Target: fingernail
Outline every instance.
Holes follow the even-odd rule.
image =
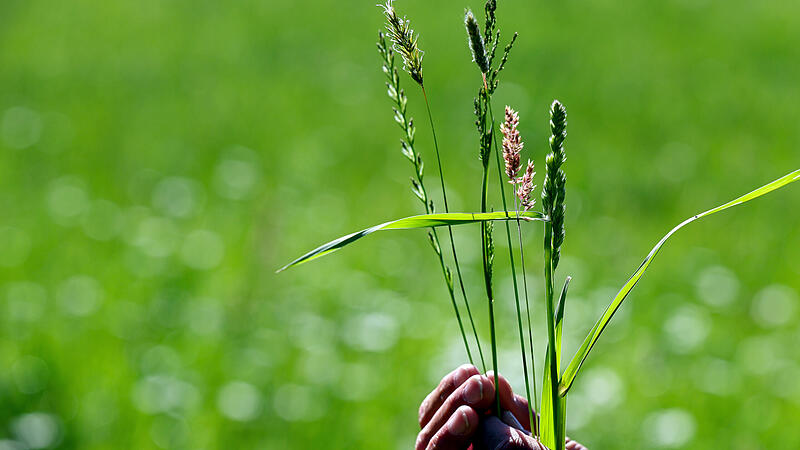
[[[460,418],[458,418],[452,422],[451,421],[450,432],[456,435],[462,435],[466,434],[469,428],[469,421],[467,416],[464,412],[460,412]]]
[[[464,389],[463,395],[463,399],[466,403],[470,404],[474,404],[480,401],[483,397],[483,388],[482,384],[480,380],[476,378],[477,379],[473,379],[467,383]]]

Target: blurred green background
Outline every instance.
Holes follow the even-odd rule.
[[[0,8],[0,444],[2,450],[36,448],[410,448],[415,438],[417,405],[443,374],[466,360],[448,298],[423,232],[406,231],[374,236],[333,256],[276,276],[273,270],[320,243],[382,221],[418,213],[421,207],[409,191],[410,166],[401,154],[374,42],[383,20],[373,1],[44,1],[2,0]],[[549,103],[558,97],[569,110],[567,238],[557,280],[572,274],[564,352],[569,358],[607,303],[660,236],[683,219],[800,167],[800,3],[696,0],[523,2],[501,0],[498,13],[504,41],[515,30],[521,34],[496,95],[495,111],[507,103],[520,110],[525,151],[543,171]],[[601,339],[570,394],[567,432],[592,448],[798,448],[800,412],[800,214],[800,184],[690,226],[671,241]],[[481,81],[467,49],[462,8],[482,11],[482,2],[397,1],[396,6],[421,35],[426,82],[437,122],[452,210],[477,210],[480,175],[471,103]],[[523,387],[504,237],[498,234],[497,282],[502,369],[518,389]],[[475,226],[456,230],[469,294],[484,339],[489,335],[481,288],[478,232]],[[525,229],[538,349],[544,348],[539,226]],[[429,129],[420,126],[417,145],[428,163],[428,189],[439,199]],[[405,75],[412,115],[425,124],[420,94]]]

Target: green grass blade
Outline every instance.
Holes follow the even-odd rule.
[[[552,434],[556,426],[552,423],[553,419],[553,414],[552,410],[553,406],[552,381],[549,370],[550,366],[550,358],[548,353],[545,362],[545,372],[542,395],[541,416],[545,423],[541,426],[542,432],[542,442],[549,447],[555,444],[555,436]],[[567,277],[563,287],[555,314],[555,328],[556,356],[557,372],[560,373],[561,346],[561,340],[563,324],[565,301],[571,277]],[[565,421],[565,409],[566,403],[564,397],[559,397],[560,407],[558,411],[560,418],[559,424],[563,428]]]
[[[487,213],[450,213],[418,215],[384,223],[338,238],[319,247],[294,260],[276,272],[280,272],[289,268],[318,258],[340,249],[368,235],[378,231],[405,229],[414,229],[445,226],[451,226],[495,220],[514,220],[518,218],[530,221],[544,221],[543,213],[532,211],[516,213],[495,212]]]
[[[555,318],[556,332],[555,338],[556,338],[557,371],[560,373],[561,349],[562,335],[563,323],[565,304],[568,288],[572,278],[568,276],[565,281],[560,297],[559,302],[557,306]]]
[[[541,442],[548,448],[554,448],[555,440],[555,428],[553,410],[553,406],[552,381],[550,371],[551,358],[549,353],[546,353],[545,362],[543,370],[543,375],[542,394],[540,410],[540,421],[539,426]]]
[[[784,176],[753,191],[724,204],[689,218],[676,226],[657,243],[612,301],[584,341],[562,376],[559,388],[559,395],[564,396],[570,388],[584,361],[607,325],[624,300],[640,279],[662,247],[671,236],[684,226],[699,219],[752,200],[800,179],[800,170],[796,170]]]

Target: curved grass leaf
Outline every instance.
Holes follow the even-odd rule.
[[[294,260],[276,272],[280,272],[289,268],[315,259],[340,249],[364,237],[377,231],[405,229],[411,229],[458,225],[495,220],[514,220],[518,218],[530,221],[535,220],[541,221],[545,220],[542,213],[531,211],[520,212],[464,213],[450,213],[418,215],[384,223],[338,238],[319,247]]]
[[[691,217],[676,226],[659,241],[615,297],[592,329],[566,369],[561,379],[559,390],[559,395],[564,396],[570,388],[583,363],[610,320],[621,304],[640,279],[665,242],[676,232],[686,225],[699,219],[752,200],[800,179],[800,170],[796,170],[751,192],[719,206]]]

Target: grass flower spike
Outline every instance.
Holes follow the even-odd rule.
[[[422,86],[423,82],[422,63],[424,52],[418,47],[417,38],[414,34],[414,30],[410,29],[410,21],[403,18],[398,17],[393,5],[393,0],[387,0],[386,5],[377,5],[383,8],[387,21],[386,26],[390,40],[392,41],[394,50],[401,55],[404,65],[403,69],[406,70],[415,82]]]
[[[533,183],[533,177],[535,176],[534,165],[533,161],[528,160],[527,166],[524,175],[516,180],[517,187],[516,194],[520,201],[520,205],[527,211],[531,209],[535,204],[535,199],[531,195],[536,186]]]
[[[471,10],[467,10],[465,17],[465,24],[469,39],[469,46],[472,52],[473,60],[478,66],[482,73],[485,74],[489,71],[489,63],[487,57],[483,38],[481,34],[479,25]]]
[[[563,145],[566,137],[567,116],[566,108],[556,99],[552,104],[550,113],[551,117],[550,124],[552,134],[549,141],[551,151],[546,158],[546,172],[542,192],[542,204],[545,212],[550,218],[553,230],[553,268],[557,267],[560,257],[560,248],[564,241],[565,233],[564,219],[565,211],[565,192],[566,176],[561,167],[566,160],[566,156]]]
[[[505,106],[505,121],[501,126],[501,131],[503,135],[502,147],[506,174],[512,184],[516,184],[516,177],[520,169],[520,155],[523,145],[517,128],[519,121],[518,113],[508,106]]]

